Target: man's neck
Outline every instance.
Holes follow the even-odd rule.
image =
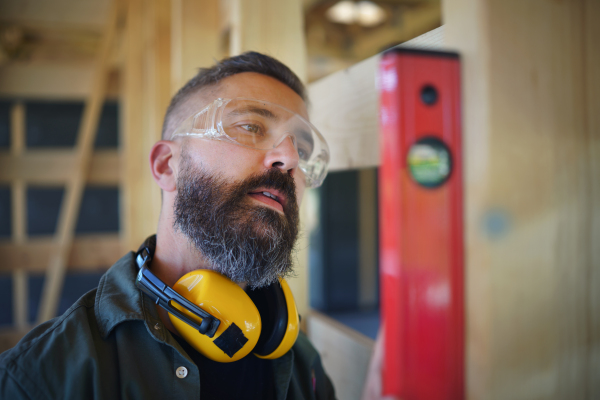
[[[173,287],[180,278],[189,272],[200,269],[212,269],[211,265],[186,237],[179,232],[175,232],[172,226],[165,227],[164,221],[160,221],[157,231],[157,239],[155,252],[150,267],[154,275],[170,287]],[[178,334],[172,323],[166,310],[157,305],[157,309],[162,322],[173,333]],[[246,289],[247,283],[237,283],[242,289]]]

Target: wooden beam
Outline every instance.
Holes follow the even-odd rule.
[[[13,243],[18,245],[24,243],[27,237],[26,232],[27,217],[26,206],[26,189],[25,182],[21,179],[17,178],[13,178],[11,187],[12,223],[12,235]],[[12,271],[13,295],[13,318],[15,327],[20,330],[27,329],[28,294],[27,275],[26,271],[23,266],[19,266]],[[11,154],[17,157],[21,155],[25,147],[25,108],[21,102],[18,102],[13,105],[11,112],[10,124],[11,136]]]
[[[108,75],[108,61],[114,38],[116,34],[119,8],[114,0],[111,7],[111,11],[96,63],[91,93],[85,104],[83,115],[77,138],[76,149],[78,162],[73,172],[72,178],[66,188],[65,196],[60,211],[56,238],[58,243],[56,251],[51,257],[42,293],[37,321],[40,323],[49,319],[55,315],[61,291],[68,256],[73,238],[76,221],[79,211],[87,174],[89,168],[97,126],[105,94],[105,85]]]
[[[461,51],[463,72],[463,131],[465,178],[467,393],[467,398],[572,398],[591,399],[600,397],[598,370],[600,351],[600,300],[598,234],[600,230],[598,184],[600,177],[598,166],[600,131],[597,94],[600,90],[600,48],[597,44],[600,31],[595,20],[600,10],[596,1],[548,2],[531,2],[479,0],[446,0],[444,6],[446,44]]]
[[[123,256],[124,251],[118,234],[96,234],[94,235],[84,235],[75,238],[67,258],[67,269],[75,271],[85,271],[106,269]],[[56,251],[58,245],[50,236],[36,238],[31,238],[25,243],[15,243],[11,241],[0,241],[0,250],[4,256],[3,261],[0,265],[0,272],[7,273],[20,269],[28,273],[41,273],[46,272],[48,261]]]
[[[369,361],[374,345],[373,340],[318,312],[312,310],[308,318],[308,336],[320,355],[323,365],[334,385],[336,392],[336,397],[340,399],[356,400],[360,399],[368,369]]]
[[[440,26],[442,18],[440,4],[424,2],[415,7],[411,7],[402,12],[402,23],[395,26],[386,26],[372,31],[372,33],[358,36],[355,41],[353,51],[358,59],[364,59],[373,55],[382,50],[382,46],[389,46],[410,40],[422,34],[424,34]]]
[[[18,155],[6,152],[0,152],[0,183],[7,183],[17,180],[38,185],[54,185],[67,183],[71,178],[73,169],[77,166],[77,155],[71,150],[30,150]],[[98,150],[91,157],[90,173],[87,178],[87,184],[106,185],[117,185],[120,179],[121,164],[119,152],[115,150]]]
[[[41,62],[26,62],[20,61],[4,65],[0,69],[0,97],[7,98],[18,98],[52,100],[81,100],[90,95],[93,72],[93,64],[87,63]],[[106,89],[107,98],[116,98],[118,93],[118,80],[110,79]]]

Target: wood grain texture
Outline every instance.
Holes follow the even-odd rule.
[[[590,58],[598,57],[598,45],[592,48],[585,38],[591,28],[586,20],[585,1],[536,3],[458,0],[445,2],[446,44],[459,50],[462,56],[464,85],[465,208],[466,212],[467,370],[468,398],[553,399],[573,398],[592,399],[592,389],[597,386],[598,374],[591,369],[600,341],[593,337],[593,309],[598,310],[597,286],[592,286],[590,278],[597,275],[595,234],[598,222],[594,221],[597,199],[592,192],[600,177],[594,159],[598,139],[590,112],[590,93],[596,97],[598,67],[591,70],[585,66]]]
[[[374,345],[374,341],[359,333],[326,316],[315,311],[311,311],[308,320],[308,336],[320,355],[325,370],[333,382],[337,398],[346,400],[360,399],[364,382],[367,372],[370,358]]]

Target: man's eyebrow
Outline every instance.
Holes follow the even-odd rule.
[[[277,120],[280,118],[268,109],[254,106],[248,106],[244,107],[233,109],[229,114],[235,116],[237,115],[256,114],[270,119]]]

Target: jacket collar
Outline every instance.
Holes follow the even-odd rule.
[[[99,329],[103,337],[109,335],[114,328],[122,322],[139,320],[146,321],[147,326],[154,326],[160,319],[152,301],[142,294],[135,284],[138,270],[135,260],[135,254],[131,251],[115,263],[101,278],[97,291],[94,310]]]

